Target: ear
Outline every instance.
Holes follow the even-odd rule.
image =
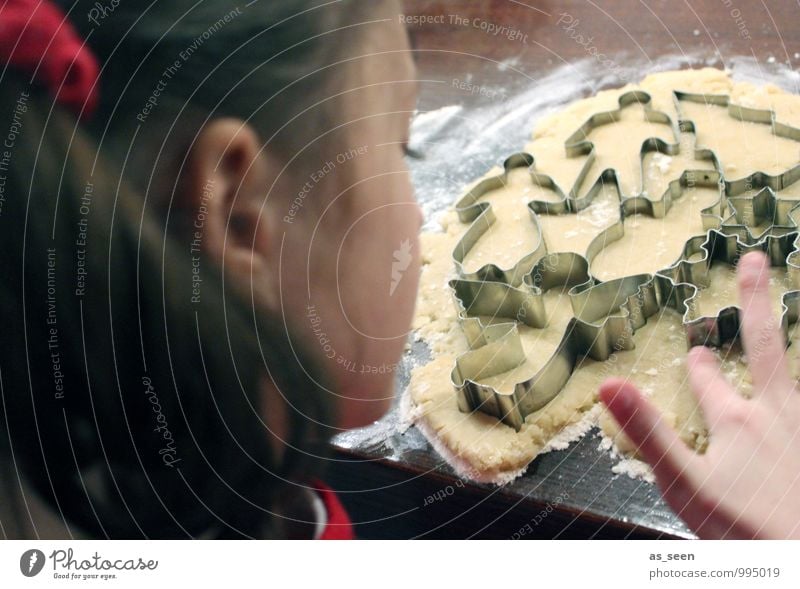
[[[268,185],[268,165],[257,133],[250,125],[240,119],[218,118],[205,124],[188,150],[187,163],[180,176],[177,199],[187,218],[192,253],[197,256],[208,255],[216,262],[224,265],[226,273],[250,280],[252,276],[259,276],[266,268],[268,226],[259,218]]]

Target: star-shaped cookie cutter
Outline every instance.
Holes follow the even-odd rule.
[[[735,268],[741,256],[752,251],[761,251],[766,254],[772,267],[786,268],[788,278],[791,285],[781,296],[781,309],[780,323],[788,342],[788,326],[797,320],[800,297],[800,235],[797,231],[775,235],[765,235],[763,239],[753,243],[743,242],[738,234],[727,234],[717,230],[708,231],[706,239],[701,243],[697,240],[687,242],[684,252],[684,259],[663,272],[670,280],[694,286],[694,291],[685,301],[685,311],[682,318],[689,346],[702,345],[719,347],[738,338],[741,314],[741,308],[736,304],[723,307],[713,316],[702,316],[695,307],[695,300],[700,291],[709,286],[708,271],[713,264],[724,264]]]
[[[723,222],[722,227],[725,231],[739,235],[742,240],[752,243],[761,239],[765,233],[776,235],[797,231],[800,218],[800,200],[782,198],[777,195],[780,191],[800,180],[800,164],[783,174],[775,176],[758,172],[739,180],[725,183],[725,191],[731,215]],[[767,226],[763,233],[753,234],[753,228]]]

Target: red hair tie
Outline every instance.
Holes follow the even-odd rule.
[[[6,0],[0,8],[0,59],[9,65],[32,75],[33,79],[46,87],[59,103],[70,109],[78,116],[90,117],[98,103],[97,84],[99,69],[96,59],[89,49],[84,46],[78,34],[60,8],[48,0]]]

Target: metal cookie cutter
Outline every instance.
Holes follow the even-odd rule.
[[[518,153],[507,158],[503,164],[504,170],[502,174],[483,179],[456,202],[455,209],[461,222],[472,223],[457,244],[452,254],[458,275],[466,279],[501,282],[510,285],[518,285],[533,266],[545,253],[545,247],[537,218],[532,215],[539,242],[533,250],[524,254],[511,268],[502,269],[493,264],[485,265],[473,273],[466,273],[463,268],[463,262],[467,255],[496,220],[491,203],[478,201],[488,193],[505,187],[511,170],[522,167],[530,169],[532,180],[559,192],[561,191],[550,178],[539,174],[533,171],[534,162],[532,155],[525,153]]]
[[[781,326],[788,341],[788,326],[797,321],[800,307],[800,235],[797,231],[778,235],[768,235],[758,242],[752,243],[743,242],[737,234],[727,234],[712,229],[701,244],[700,239],[690,240],[684,250],[684,259],[666,272],[673,281],[679,280],[694,287],[693,292],[685,301],[686,310],[683,316],[683,323],[689,345],[706,345],[718,347],[737,338],[739,333],[741,309],[737,304],[722,308],[713,316],[701,316],[694,302],[698,293],[709,285],[708,271],[712,265],[723,264],[734,267],[745,253],[752,251],[761,251],[768,255],[771,267],[785,268],[792,287],[782,294]]]
[[[588,195],[606,185],[613,184],[622,198],[641,195],[644,189],[644,173],[643,164],[646,153],[657,152],[668,155],[676,155],[679,151],[678,130],[668,114],[651,109],[651,96],[646,92],[639,90],[624,92],[618,99],[619,107],[614,110],[597,113],[589,117],[580,128],[565,140],[566,157],[588,156],[570,192],[571,198],[576,201],[583,201],[579,197],[579,191],[588,174],[596,157],[596,149],[594,144],[589,138],[593,131],[599,127],[619,122],[625,109],[633,105],[642,105],[644,121],[662,124],[668,127],[675,141],[669,144],[659,137],[652,137],[645,139],[639,149],[640,171],[640,185],[636,194],[630,195],[624,194],[620,187],[617,171],[611,167],[601,170],[598,177],[590,188]],[[588,202],[576,206],[575,210],[579,210],[588,204]]]
[[[623,200],[620,206],[621,211],[620,220],[612,225],[595,237],[588,247],[585,258],[590,266],[595,257],[609,244],[624,238],[626,219],[638,215],[644,215],[657,219],[665,218],[673,206],[679,206],[682,197],[687,190],[698,186],[718,189],[720,195],[718,200],[700,211],[704,231],[720,227],[726,210],[721,174],[712,170],[687,170],[677,179],[670,182],[667,189],[660,199],[654,200],[644,196],[629,197]],[[654,268],[653,273],[659,272],[659,268]],[[681,260],[677,256],[673,263]],[[588,282],[584,287],[592,285]]]
[[[643,159],[647,153],[654,152],[675,155],[680,147],[677,137],[678,131],[668,114],[650,109],[651,96],[644,91],[629,91],[619,96],[617,109],[592,115],[582,126],[565,141],[566,157],[586,157],[585,161],[567,195],[551,176],[536,172],[534,159],[531,154],[523,152],[513,154],[505,160],[501,174],[481,180],[455,203],[455,209],[461,222],[471,224],[454,249],[453,258],[458,276],[463,279],[472,280],[494,281],[517,286],[547,250],[536,214],[565,214],[578,212],[588,207],[605,186],[612,184],[623,198],[616,171],[612,168],[603,170],[584,196],[579,196],[579,191],[596,159],[595,146],[589,138],[593,130],[601,126],[618,122],[621,118],[623,110],[635,104],[642,105],[645,121],[663,124],[670,129],[676,141],[669,143],[658,137],[647,138],[639,148],[640,174],[642,186],[644,181]],[[532,183],[551,191],[558,197],[557,201],[531,201],[529,208],[539,241],[533,250],[524,254],[511,268],[504,269],[492,264],[488,264],[471,273],[464,271],[463,263],[467,255],[476,245],[496,220],[491,204],[479,200],[488,193],[506,186],[510,170],[527,167]],[[643,193],[641,185],[637,194]]]
[[[758,172],[740,180],[725,183],[725,190],[731,214],[722,224],[722,228],[725,232],[734,233],[749,244],[757,241],[767,232],[772,235],[778,235],[796,231],[800,217],[800,200],[780,198],[776,193],[800,180],[800,164],[782,174],[774,176]],[[763,228],[763,233],[753,234],[755,228]],[[756,194],[746,194],[754,190]]]
[[[509,273],[486,267],[472,275],[461,274],[450,283],[459,313],[459,321],[472,349],[458,357],[451,375],[461,411],[483,410],[519,430],[527,416],[550,402],[565,385],[581,356],[605,360],[615,351],[633,348],[632,334],[652,316],[667,306],[682,313],[688,344],[719,345],[738,337],[738,308],[723,308],[713,317],[697,317],[693,302],[699,289],[708,286],[708,271],[712,263],[734,263],[743,252],[758,248],[768,253],[773,266],[786,266],[797,286],[798,239],[796,213],[800,201],[777,198],[776,193],[800,179],[800,165],[776,177],[759,172],[731,183],[724,178],[716,155],[707,148],[695,146],[695,159],[711,160],[716,170],[687,170],[669,184],[665,193],[656,201],[642,194],[622,195],[619,221],[594,238],[584,255],[572,253],[548,253],[541,237],[530,272],[520,277],[519,273],[531,260]],[[604,246],[624,236],[624,221],[627,216],[643,213],[656,218],[664,217],[687,189],[697,185],[719,187],[721,199],[701,212],[705,234],[688,239],[678,260],[663,270],[601,282],[590,275],[590,261]],[[510,395],[476,381],[514,369],[527,361],[517,327],[519,322],[534,327],[545,327],[548,318],[542,294],[557,286],[568,290],[573,313],[556,351],[533,377],[517,384]],[[567,140],[567,155],[587,155],[587,161],[568,195],[564,195],[550,177],[531,171],[532,179],[563,197],[558,202],[532,201],[528,204],[531,214],[563,214],[587,207],[604,181],[619,184],[614,169],[604,170],[584,197],[576,195],[592,164],[594,146],[586,139],[594,126],[617,121],[622,108],[633,102],[649,104],[648,94],[634,91],[620,96],[620,110],[596,114]],[[800,130],[775,122],[775,113],[731,105],[726,97],[673,92],[674,99],[725,105],[730,115],[738,120],[771,124],[774,133],[800,141]],[[491,209],[487,203],[474,204],[483,193],[501,186],[491,180],[480,183],[456,205],[460,212],[475,206],[474,212],[461,220],[474,220]],[[782,327],[798,320],[800,291],[793,289],[783,295]],[[674,155],[681,145],[654,138],[644,141],[639,154],[642,164],[646,153],[653,151]],[[517,154],[506,161],[506,174],[511,167],[534,166],[530,154]],[[770,232],[758,240],[752,229],[769,221]],[[695,132],[694,121],[679,120],[680,132]],[[462,247],[472,247],[485,229],[475,231]],[[671,124],[667,115],[646,109],[659,122]],[[488,315],[493,321],[486,326],[479,317]]]
[[[726,95],[695,93],[690,93],[679,91],[673,91],[673,96],[676,102],[676,109],[681,113],[680,103],[683,101],[701,104],[718,106],[726,108],[729,116],[734,119],[744,122],[762,124],[770,126],[772,133],[777,136],[800,142],[800,129],[791,126],[777,121],[775,112],[768,109],[757,109],[736,104],[730,101],[730,97]],[[682,122],[696,126],[695,122],[680,117]],[[702,149],[710,151],[707,147]]]
[[[598,360],[607,359],[614,351],[632,348],[632,333],[659,309],[658,285],[650,275],[639,275],[602,283],[583,290],[571,298],[574,316],[570,319],[557,349],[541,370],[531,378],[515,385],[513,394],[506,394],[476,381],[516,368],[526,361],[516,322],[501,323],[473,329],[471,342],[472,349],[457,358],[451,377],[458,392],[458,405],[463,412],[477,409],[496,416],[519,431],[526,416],[550,402],[565,385],[579,359],[587,355]],[[520,295],[518,308],[511,304],[496,308],[496,316],[514,319],[524,314],[522,310],[528,308],[544,312],[541,295],[551,288],[586,284],[588,277],[585,264],[573,264],[582,258],[572,253],[547,255],[531,273],[542,276],[540,287],[527,283],[528,302]],[[457,291],[464,284],[455,284]],[[471,308],[463,310],[468,313],[475,311]]]
[[[738,235],[749,244],[757,241],[768,231],[773,234],[782,234],[797,230],[796,210],[799,200],[781,198],[776,194],[800,180],[800,165],[795,165],[780,174],[772,175],[759,171],[737,180],[724,179],[726,200],[731,214],[721,225],[724,230]],[[768,125],[775,136],[800,142],[800,129],[778,122],[773,110],[752,108],[732,103],[728,95],[705,94],[674,91],[673,95],[677,111],[682,112],[681,102],[687,102],[724,107],[731,118],[748,123]],[[722,173],[721,164],[710,149],[698,146],[698,150],[714,158],[715,166]],[[683,128],[690,128],[696,133],[695,121],[681,119],[679,123]],[[768,226],[764,233],[753,235],[753,229]]]

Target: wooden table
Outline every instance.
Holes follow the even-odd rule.
[[[489,89],[531,87],[539,77],[563,64],[594,58],[605,75],[624,72],[628,63],[657,63],[664,55],[686,56],[694,65],[725,65],[738,56],[748,56],[759,69],[800,62],[800,7],[795,3],[772,1],[758,3],[741,0],[693,1],[666,0],[582,1],[505,0],[473,1],[405,0],[404,16],[432,17],[427,24],[409,26],[420,78],[429,81],[421,83],[419,108],[422,112],[457,103],[471,109],[498,97],[489,95]],[[342,435],[334,440],[335,459],[327,478],[338,491],[356,523],[357,534],[365,538],[687,538],[693,535],[665,505],[655,486],[611,472],[612,458],[598,448],[599,440],[592,432],[566,450],[539,456],[520,479],[502,489],[459,480],[414,427],[402,434],[395,432],[396,412],[374,426]],[[492,147],[498,159],[520,148],[520,135]],[[467,90],[452,80],[467,81],[487,92]],[[424,173],[416,188],[422,200],[426,192]],[[413,354],[423,358],[427,351],[417,343]],[[400,387],[408,380],[406,369],[397,376]],[[490,25],[507,29],[493,36]],[[471,171],[475,176],[485,170],[485,165]],[[607,85],[619,85],[605,76]]]

